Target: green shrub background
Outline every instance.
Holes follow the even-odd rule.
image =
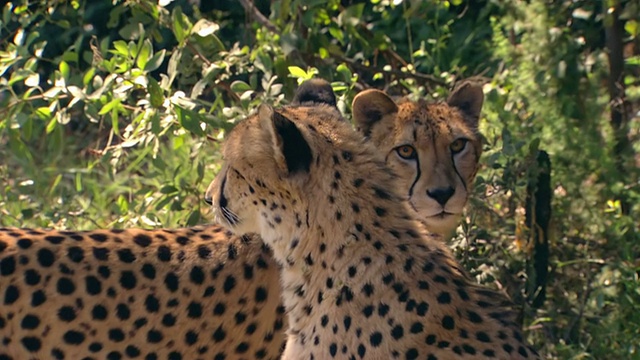
[[[484,83],[486,97],[481,128],[486,140],[482,165],[467,214],[451,245],[476,281],[506,290],[518,304],[529,339],[550,359],[640,359],[640,184],[640,121],[637,115],[640,103],[640,1],[402,0],[268,0],[165,1],[133,0],[55,1],[12,1],[3,6],[0,29],[0,226],[41,227],[64,229],[190,226],[211,220],[201,197],[219,167],[218,145],[225,132],[263,102],[286,105],[299,81],[316,76],[330,80],[339,98],[339,108],[349,117],[351,100],[358,91],[372,86],[396,95],[442,99],[455,82],[469,77]],[[547,300],[539,309],[531,307],[532,231],[525,226],[526,183],[539,172],[534,158],[540,148],[551,154],[551,187],[553,192]]]

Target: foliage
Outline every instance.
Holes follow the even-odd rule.
[[[184,226],[208,221],[201,194],[219,167],[218,143],[227,131],[261,102],[281,104],[289,100],[298,81],[316,76],[330,79],[339,97],[339,108],[348,115],[351,98],[361,89],[375,86],[394,94],[442,98],[455,81],[472,76],[486,84],[482,131],[486,138],[484,162],[467,215],[451,243],[463,264],[479,282],[504,288],[522,308],[523,324],[547,358],[640,358],[637,340],[640,336],[640,231],[637,220],[640,209],[640,141],[640,122],[637,115],[640,98],[639,0],[573,1],[521,1],[257,0],[254,7],[240,7],[252,2],[226,0],[211,2],[100,1],[8,2],[2,9],[0,36],[0,226],[76,228]],[[550,153],[553,199],[547,298],[542,307],[532,308],[532,232],[525,224],[526,187],[539,171],[535,161],[539,148]],[[610,110],[616,106],[608,87],[611,61],[610,37],[602,35],[615,24],[614,13],[621,19],[624,63],[623,81],[628,116],[621,131],[612,126]],[[630,141],[630,149],[619,150],[620,133]]]

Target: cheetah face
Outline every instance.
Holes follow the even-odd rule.
[[[224,163],[222,169],[209,187],[205,196],[212,203],[217,221],[228,227],[236,234],[260,233],[267,244],[274,246],[274,242],[283,231],[301,227],[306,222],[309,206],[297,195],[314,189],[314,181],[325,175],[315,173],[317,164],[314,160],[315,154],[307,138],[307,133],[324,127],[327,132],[331,134],[331,127],[338,123],[342,126],[349,127],[335,107],[324,105],[290,107],[277,110],[262,104],[255,115],[240,123],[229,133],[222,150]],[[296,123],[306,118],[312,123],[303,128]]]
[[[357,95],[353,103],[354,119],[360,131],[371,140],[386,157],[386,163],[398,176],[400,189],[406,191],[411,205],[430,231],[447,236],[454,230],[468,198],[478,167],[478,161],[482,150],[477,125],[483,98],[481,87],[466,83],[452,94],[446,103],[428,103],[424,101],[415,102],[403,100],[396,103],[385,94],[376,90],[367,90]]]

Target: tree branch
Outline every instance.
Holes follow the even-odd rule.
[[[278,30],[276,26],[256,8],[252,0],[238,0],[245,10],[245,11],[249,17],[256,20],[260,24],[266,28],[271,32],[277,32]]]

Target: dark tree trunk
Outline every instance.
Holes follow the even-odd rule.
[[[529,276],[531,285],[528,287],[530,292],[529,296],[533,308],[538,308],[542,306],[546,298],[546,290],[548,278],[549,260],[549,224],[551,217],[551,200],[552,196],[551,181],[551,164],[548,154],[544,151],[539,151],[537,157],[537,175],[529,179],[527,186],[527,190],[525,222],[531,233],[530,239],[534,242],[533,247],[533,269]]]

